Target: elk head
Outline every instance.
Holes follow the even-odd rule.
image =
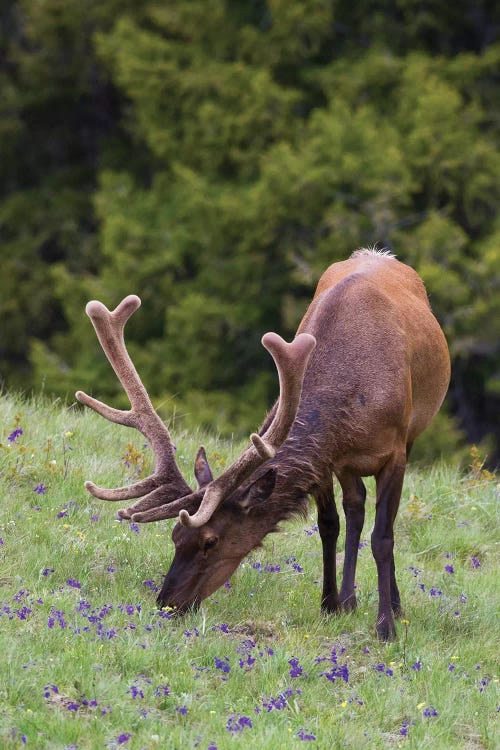
[[[274,333],[266,333],[261,342],[275,360],[280,384],[280,396],[272,418],[265,430],[250,435],[251,445],[214,481],[203,447],[197,453],[194,472],[198,482],[198,490],[193,492],[175,464],[174,449],[168,430],[154,408],[127,351],[124,341],[124,325],[141,303],[137,296],[129,295],[111,313],[101,302],[93,301],[87,304],[86,311],[92,322],[102,347],[131,403],[131,409],[127,411],[115,409],[78,390],[77,399],[111,421],[138,429],[150,443],[155,457],[154,471],[152,475],[133,484],[115,489],[100,488],[92,482],[85,482],[86,489],[97,498],[114,501],[140,498],[131,506],[118,512],[122,518],[141,523],[180,517],[172,533],[175,550],[175,556],[158,599],[159,604],[172,606],[181,611],[198,604],[226,581],[244,558],[276,524],[259,511],[273,490],[276,479],[275,469],[265,470],[264,463],[273,457],[287,437],[295,418],[300,400],[303,379],[310,355],[316,344],[315,337],[300,333],[290,345]]]

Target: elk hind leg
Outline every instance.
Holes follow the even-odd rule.
[[[376,627],[377,633],[381,640],[392,640],[395,636],[395,628],[393,616],[393,610],[397,613],[401,612],[399,592],[396,584],[393,549],[394,545],[394,539],[393,526],[399,505],[406,465],[406,454],[397,454],[389,460],[376,477],[377,495],[375,523],[371,538],[371,546],[377,568],[379,596],[379,608]]]

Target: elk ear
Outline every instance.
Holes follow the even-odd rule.
[[[209,465],[204,447],[202,445],[198,451],[195,458],[194,469],[195,477],[198,483],[198,488],[201,489],[213,481],[213,476]]]
[[[242,509],[247,513],[258,508],[261,503],[267,500],[273,491],[276,483],[277,472],[275,468],[270,468],[266,473],[253,482],[247,490],[241,504]]]

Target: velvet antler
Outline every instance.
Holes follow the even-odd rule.
[[[92,495],[101,499],[114,501],[141,498],[129,509],[118,511],[123,518],[130,518],[133,512],[143,511],[165,503],[166,490],[168,486],[168,496],[175,498],[191,493],[191,489],[182,476],[175,462],[173,446],[168,429],[154,409],[145,388],[127,351],[124,340],[124,327],[129,318],[141,305],[141,299],[135,295],[129,295],[111,312],[100,301],[92,301],[87,304],[86,311],[91,320],[101,345],[131,403],[131,410],[119,410],[111,407],[81,391],[76,392],[76,397],[80,402],[94,410],[110,421],[139,430],[149,442],[154,453],[155,461],[154,471],[152,475],[133,484],[115,489],[102,488],[89,481],[85,482],[85,486]]]
[[[111,421],[139,430],[150,443],[155,457],[155,467],[152,475],[131,485],[113,489],[102,488],[89,481],[85,482],[86,489],[96,497],[111,501],[141,498],[130,507],[119,511],[121,517],[140,522],[149,522],[178,516],[183,525],[197,527],[207,523],[219,505],[266,460],[273,457],[280,446],[286,439],[296,416],[305,372],[310,355],[316,344],[314,337],[308,334],[299,334],[290,345],[275,333],[266,333],[261,342],[274,359],[278,372],[280,387],[280,396],[275,416],[263,435],[254,434],[250,436],[252,443],[222,475],[194,493],[182,476],[175,462],[173,445],[167,428],[155,410],[127,351],[124,340],[124,326],[141,304],[139,297],[130,294],[112,312],[99,301],[90,301],[85,308],[104,351],[131,403],[131,409],[126,411],[113,408],[78,390],[77,399]],[[204,460],[204,452],[197,456]]]

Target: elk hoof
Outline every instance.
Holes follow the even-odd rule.
[[[340,611],[338,597],[333,595],[328,595],[321,601],[321,609],[322,613],[327,614],[335,614]]]
[[[355,594],[353,594],[340,602],[341,611],[345,613],[349,613],[354,611],[357,607],[357,602]]]
[[[392,603],[392,607],[393,615],[395,618],[400,619],[404,616],[404,613],[400,603]]]
[[[379,620],[376,625],[376,630],[379,641],[387,642],[394,641],[396,637],[396,632],[394,622],[391,617],[390,619],[384,618],[383,620]]]

